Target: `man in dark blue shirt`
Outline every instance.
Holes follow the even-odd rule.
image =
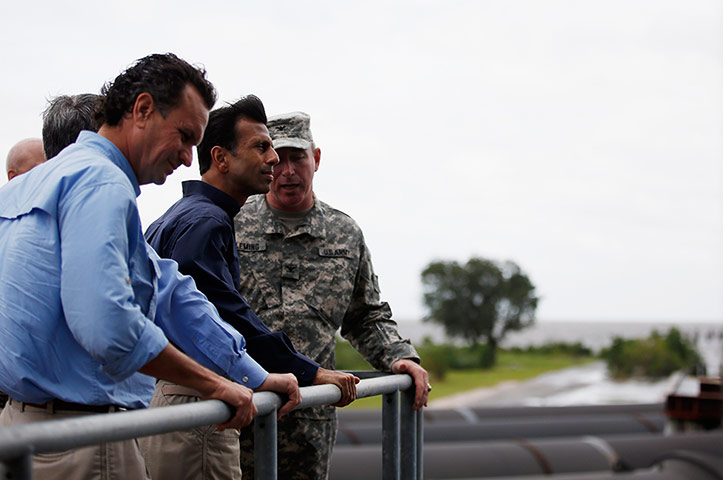
[[[351,374],[327,370],[296,351],[284,332],[273,332],[258,318],[238,291],[240,284],[239,264],[234,235],[233,219],[250,195],[267,192],[273,177],[273,167],[279,162],[266,126],[266,117],[262,101],[250,94],[233,104],[211,112],[208,125],[198,149],[201,180],[183,182],[183,197],[147,229],[145,236],[160,256],[176,260],[182,273],[193,277],[198,287],[216,307],[221,317],[247,338],[247,350],[255,360],[270,372],[294,373],[300,385],[332,383],[340,388],[342,395],[339,406],[346,405],[356,398],[356,383],[360,380]],[[197,467],[201,462],[201,454],[188,437],[202,435],[205,444],[210,445],[205,454],[207,459],[216,450],[230,449],[234,443],[238,449],[238,438],[210,431],[200,433],[195,431],[181,432],[142,439],[141,443],[152,478],[203,478]],[[151,406],[157,406],[194,401],[194,393],[176,385],[159,382]],[[240,478],[239,463],[230,465],[218,458],[209,478]]]

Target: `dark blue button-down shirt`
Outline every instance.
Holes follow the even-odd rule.
[[[240,205],[229,195],[202,181],[187,181],[182,183],[183,197],[147,229],[145,236],[161,257],[171,258],[178,262],[180,271],[194,278],[198,287],[217,308],[222,318],[243,334],[247,341],[246,349],[256,361],[268,371],[280,373],[293,372],[301,385],[311,385],[319,365],[296,351],[288,337],[282,332],[273,332],[259,319],[239,292],[240,278],[238,255],[234,239],[233,217],[240,211]]]

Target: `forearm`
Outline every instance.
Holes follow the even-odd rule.
[[[396,360],[404,358],[419,359],[417,352],[408,340],[401,338],[398,331],[397,324],[392,318],[392,312],[387,302],[380,301],[378,285],[369,258],[365,248],[360,264],[359,273],[355,281],[354,290],[350,304],[344,316],[341,326],[341,334],[371,365],[380,370],[389,371]]]
[[[144,365],[139,372],[150,376],[195,389],[205,397],[210,396],[224,378],[201,365],[169,343],[160,354]]]
[[[343,322],[341,335],[374,367],[381,370],[390,371],[393,363],[400,359],[412,359],[419,362],[419,356],[415,349],[408,340],[402,339],[398,332],[397,325],[390,317],[391,313],[387,305],[383,304],[385,308],[381,311],[377,310],[362,312],[357,311],[357,316],[348,315]]]
[[[253,403],[253,392],[248,388],[230,381],[208,369],[202,366],[170,344],[161,353],[141,368],[138,372],[191,388],[199,392],[204,399],[219,399],[233,408],[235,412],[229,420],[216,426],[221,430],[228,428],[241,428],[248,425],[258,411]]]

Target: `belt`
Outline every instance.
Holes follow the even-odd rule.
[[[24,411],[25,407],[32,407],[46,410],[50,412],[61,411],[73,411],[95,413],[108,413],[128,410],[127,408],[111,404],[107,405],[90,405],[64,401],[59,399],[54,399],[41,404],[29,402],[24,402],[18,401],[10,397],[7,402],[11,405],[15,403],[20,405],[20,409]]]

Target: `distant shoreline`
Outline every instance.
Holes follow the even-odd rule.
[[[510,380],[501,382],[490,387],[484,387],[447,396],[431,401],[428,408],[433,409],[468,408],[498,406],[556,406],[652,403],[663,402],[668,394],[673,392],[681,380],[681,375],[677,373],[668,378],[654,381],[637,380],[615,381],[607,378],[604,362],[597,361],[581,366],[576,366],[545,373],[531,379],[520,381]],[[695,394],[696,381],[689,380],[685,385],[689,394]]]
[[[578,341],[590,347],[597,348],[601,347],[601,341],[609,341],[615,336],[620,336],[626,338],[639,338],[648,336],[654,329],[663,332],[673,327],[679,328],[684,334],[691,335],[700,334],[723,337],[723,322],[667,322],[617,321],[559,321],[547,320],[537,322],[527,329],[516,332],[510,332],[502,343],[505,346],[517,346],[538,345],[552,341],[573,342]],[[414,343],[421,342],[428,336],[434,343],[442,343],[452,341],[446,337],[443,327],[435,323],[411,320],[397,320],[400,332]]]
[[[664,333],[674,326],[685,335],[694,340],[699,351],[703,355],[710,374],[723,371],[723,322],[716,323],[702,322],[656,322],[592,321],[588,322],[576,321],[549,321],[540,321],[529,328],[518,332],[510,332],[500,344],[502,348],[537,346],[559,342],[571,344],[580,343],[597,353],[602,349],[610,346],[614,337],[631,339],[648,337],[653,331]],[[428,337],[435,343],[448,343],[461,344],[461,340],[453,340],[446,337],[444,330],[441,326],[428,322],[397,320],[401,336],[410,339],[413,344],[420,344]]]

